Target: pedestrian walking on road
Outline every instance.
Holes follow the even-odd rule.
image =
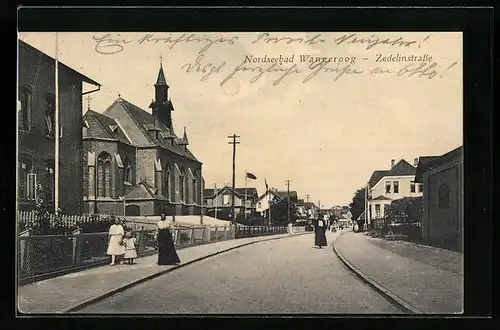
[[[161,213],[161,219],[157,223],[158,254],[158,265],[172,265],[180,263],[180,260],[176,252],[175,246],[172,237],[172,230],[173,230],[171,221],[167,220],[165,213]]]
[[[127,259],[128,264],[132,264],[134,263],[134,259],[137,258],[136,245],[136,239],[133,235],[132,232],[127,232],[125,237],[124,240],[125,250],[124,259]]]
[[[320,219],[319,219],[315,221],[315,227],[314,225],[315,233],[315,246],[317,246],[320,248],[324,247],[322,246],[327,246],[326,233],[326,226],[324,221]]]
[[[291,235],[293,230],[293,226],[292,222],[289,222],[288,225],[288,234]]]
[[[109,241],[108,245],[107,254],[111,256],[111,261],[110,266],[113,266],[115,263],[116,256],[124,255],[125,251],[125,248],[122,241],[124,234],[124,230],[119,219],[113,216],[111,217],[114,222],[114,224],[110,226],[108,237],[109,237]],[[123,261],[120,262],[123,263]]]

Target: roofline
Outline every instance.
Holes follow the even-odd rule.
[[[90,84],[101,87],[102,85],[89,77],[58,60],[58,64],[72,71],[83,78],[85,78],[81,80],[83,81]],[[34,50],[38,52],[44,56],[55,61],[55,58],[54,58],[28,43],[20,39],[18,39],[18,45],[23,44],[34,49]]]
[[[142,124],[135,117],[130,111],[126,105],[122,106],[125,110],[127,113],[141,130],[146,137],[149,142],[152,143],[152,147],[137,147],[140,148],[148,148],[155,147],[155,148],[159,147],[170,152],[172,152],[181,157],[183,157],[189,160],[197,162],[201,164],[202,164],[195,156],[194,159],[176,152],[168,149],[158,144],[156,144],[146,131]],[[135,106],[141,110],[149,114],[148,112],[120,97],[120,98],[116,99],[105,111],[106,111],[112,107],[115,103],[119,103],[118,100],[120,99]],[[171,135],[172,134],[174,134],[172,129]]]

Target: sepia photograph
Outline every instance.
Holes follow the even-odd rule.
[[[356,31],[322,32],[22,32],[18,32],[16,264],[18,314],[123,315],[127,314],[182,315],[288,314],[361,315],[463,314],[464,308],[464,234],[463,161],[464,157],[463,36],[461,32]]]

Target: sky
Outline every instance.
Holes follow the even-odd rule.
[[[279,190],[286,190],[286,180],[290,180],[290,189],[324,207],[349,204],[356,190],[365,185],[374,170],[389,170],[391,159],[405,159],[411,163],[415,157],[443,154],[463,144],[462,34],[453,32],[405,32],[265,33],[139,33],[90,32],[86,33],[58,33],[58,57],[61,62],[102,84],[101,90],[83,99],[85,113],[89,103],[92,110],[102,113],[119,96],[149,112],[149,105],[154,96],[154,88],[161,60],[175,109],[172,115],[175,133],[180,136],[186,126],[191,151],[202,163],[206,189],[232,183],[232,147],[227,136],[234,134],[240,136],[236,151],[236,187],[245,187],[245,171],[256,174],[257,180],[248,180],[248,187],[256,187],[260,195],[265,192],[265,182]],[[20,39],[51,56],[55,56],[56,33],[19,33]],[[406,62],[412,54],[419,62]],[[83,88],[90,90],[96,87],[88,85]],[[277,63],[265,62],[271,58]]]

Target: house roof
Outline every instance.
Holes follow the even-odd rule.
[[[415,182],[422,183],[423,179],[423,174],[428,171],[447,163],[460,159],[463,154],[463,146],[461,146],[448,152],[440,156],[428,156],[420,157],[415,176]]]
[[[372,187],[382,179],[389,171],[381,170],[378,170],[374,171],[368,182],[369,187]]]
[[[96,112],[92,110],[88,110],[83,117],[83,120],[86,121],[89,125],[86,135],[88,137],[103,138],[107,138],[114,139],[127,144],[131,144],[131,143],[125,134],[120,128],[114,119],[108,117],[102,114]]]
[[[287,199],[288,197],[288,192],[286,191],[275,191],[275,194],[282,199]],[[290,191],[289,193],[291,202],[292,201],[296,201],[298,200],[298,196],[297,191]]]
[[[88,77],[72,68],[65,64],[60,61],[58,61],[58,63],[59,67],[72,72],[73,73],[79,76],[82,81],[96,86],[101,86],[101,84]],[[50,56],[29,44],[21,40],[19,40],[19,48],[25,47],[35,51],[50,59],[55,60],[52,56]]]
[[[185,146],[178,143],[179,139],[174,132],[167,128],[161,121],[156,119],[153,115],[120,97],[102,113],[105,115],[113,110],[117,110],[124,111],[133,119],[137,126],[149,142],[151,146],[157,146],[194,161],[199,162],[193,154]],[[148,130],[152,129],[159,131],[158,138],[156,138],[155,134],[150,134]],[[169,137],[175,140],[174,141],[173,146]]]
[[[386,197],[382,195],[379,196],[375,198],[371,198],[368,200],[375,200],[373,201],[382,200],[391,200],[391,199]]]
[[[245,188],[235,188],[235,194],[241,197],[245,197],[245,190],[247,194],[247,197],[251,197],[255,198],[258,196],[257,189],[253,187],[249,187]],[[214,189],[204,189],[204,197],[207,198],[213,198],[217,193],[217,195],[227,190],[232,191],[232,187],[226,186],[223,187],[218,189],[216,193],[214,193]]]
[[[374,187],[383,177],[388,176],[400,176],[415,175],[416,168],[405,160],[402,159],[397,163],[389,170],[378,170],[374,171],[368,182],[369,187]]]

